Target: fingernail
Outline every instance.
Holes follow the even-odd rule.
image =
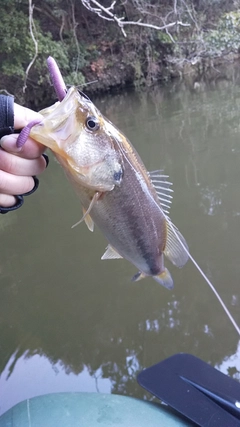
[[[10,207],[6,208],[8,207],[0,207],[0,214],[5,214],[11,211],[15,210],[19,208],[23,205],[24,201],[23,196],[21,195],[17,195],[16,197],[15,195],[16,201],[16,202],[14,206]]]
[[[49,162],[49,158],[44,152],[42,155],[44,158],[46,162],[46,169],[48,166]]]
[[[0,141],[0,146],[5,150],[9,152],[20,152],[22,149],[22,147],[17,147],[16,142],[16,135],[9,135],[2,137]]]
[[[36,176],[32,176],[32,177],[34,181],[34,185],[33,189],[28,192],[23,194],[22,196],[28,196],[35,192],[37,189],[39,185],[39,181],[37,177]]]

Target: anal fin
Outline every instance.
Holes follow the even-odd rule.
[[[101,258],[101,260],[110,259],[119,259],[123,257],[110,245],[108,245],[105,252]]]
[[[142,272],[139,271],[139,272],[134,275],[131,280],[134,282],[140,281],[141,280],[145,278],[146,277],[148,276]]]

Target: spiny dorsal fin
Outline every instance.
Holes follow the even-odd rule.
[[[169,176],[163,174],[163,171],[157,170],[158,171],[149,172],[149,176],[154,187],[157,193],[160,204],[162,210],[165,215],[167,223],[167,239],[165,248],[164,253],[167,258],[176,266],[181,267],[188,261],[188,256],[186,248],[188,252],[188,247],[186,242],[184,238],[177,228],[173,225],[168,215],[171,204],[172,199],[172,195],[173,189],[171,188],[172,184],[170,181],[168,181]]]
[[[110,245],[108,245],[105,252],[101,258],[101,260],[110,259],[119,259],[123,257]]]
[[[152,183],[155,189],[158,196],[159,201],[161,205],[162,209],[165,214],[169,213],[170,206],[171,208],[172,196],[171,194],[173,191],[172,187],[171,189],[172,183],[167,180],[169,176],[163,174],[161,170],[157,171],[153,171],[148,173]]]
[[[166,245],[164,251],[165,256],[176,266],[179,267],[183,267],[186,263],[189,257],[188,256],[188,246],[185,239],[184,238],[177,228],[171,223],[170,219],[167,219],[167,238]]]

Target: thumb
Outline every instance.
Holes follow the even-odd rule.
[[[14,128],[16,129],[20,129],[27,125],[30,122],[36,119],[42,120],[41,119],[42,117],[40,113],[35,112],[32,110],[14,103]]]

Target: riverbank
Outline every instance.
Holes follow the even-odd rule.
[[[168,1],[144,3],[131,0],[106,9],[112,18],[94,9],[83,7],[90,2],[67,2],[63,4],[56,0],[40,1],[31,11],[27,0],[17,3],[13,0],[5,2],[2,14],[0,36],[3,41],[0,47],[0,90],[13,94],[18,102],[36,109],[44,107],[55,100],[53,91],[49,90],[50,80],[45,61],[50,54],[57,62],[67,85],[77,85],[90,95],[119,90],[129,87],[150,87],[157,83],[165,83],[177,78],[185,79],[194,87],[206,79],[225,78],[229,64],[239,59],[240,41],[240,12],[233,0],[214,2],[206,7],[196,0],[179,0],[170,5]],[[107,4],[104,0],[100,5]]]
[[[163,64],[156,63],[152,63],[151,67],[154,71],[145,75],[144,70],[141,70],[141,75],[135,64],[125,64],[123,59],[115,58],[116,62],[108,66],[104,60],[99,61],[93,71],[89,69],[84,70],[85,77],[88,84],[82,88],[90,95],[99,94],[113,91],[115,92],[129,87],[137,89],[151,87],[156,84],[164,84],[178,80],[184,80],[187,86],[194,89],[198,89],[201,85],[218,80],[234,80],[235,76],[239,74],[239,66],[240,54],[231,54],[226,56],[214,58],[199,58],[193,61],[185,61],[181,63],[170,63],[165,68]]]

